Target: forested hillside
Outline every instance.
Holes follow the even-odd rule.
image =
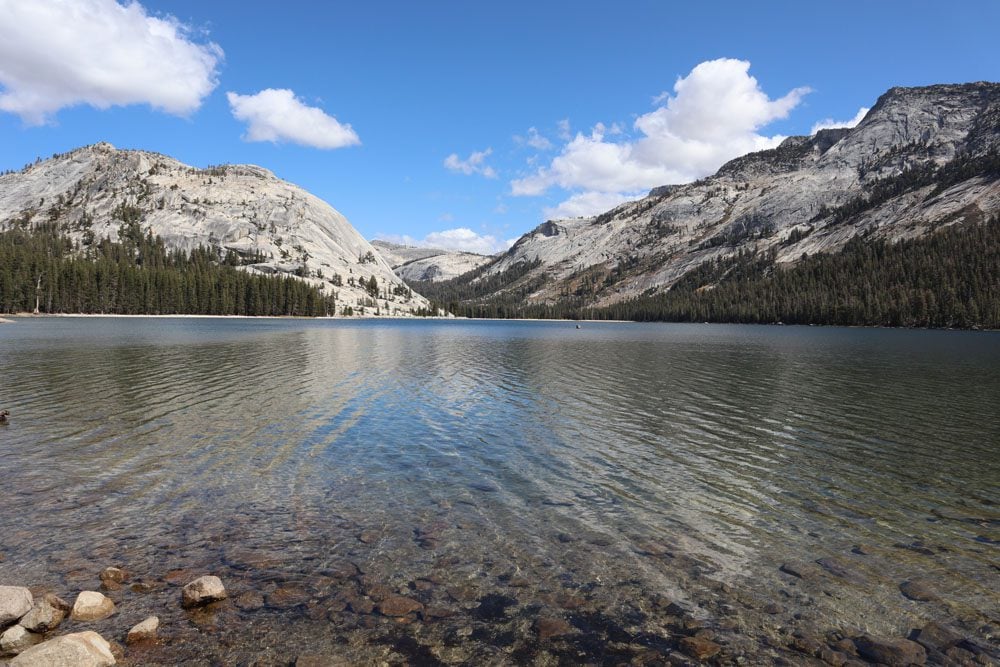
[[[43,313],[167,314],[255,315],[321,316],[335,313],[337,305],[334,294],[287,275],[265,275],[252,273],[236,267],[248,260],[232,252],[220,257],[218,250],[201,247],[189,252],[167,249],[162,239],[140,231],[138,225],[123,225],[119,233],[120,243],[103,239],[83,248],[58,232],[55,223],[29,229],[16,228],[0,233],[0,312],[9,313],[37,311]]]

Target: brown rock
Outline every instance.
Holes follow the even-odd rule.
[[[108,567],[101,572],[99,576],[102,583],[102,588],[106,590],[119,590],[122,583],[126,580],[127,576],[125,571],[116,567]]]
[[[796,577],[800,579],[807,580],[816,578],[821,572],[819,567],[812,563],[792,562],[788,562],[781,565],[780,570],[785,573]]]
[[[46,593],[43,597],[45,601],[49,603],[53,607],[67,613],[71,611],[72,607],[69,603],[52,593]]]
[[[380,613],[386,616],[404,616],[410,613],[421,611],[424,607],[420,602],[403,596],[396,595],[392,595],[381,601],[378,605],[378,609]]]
[[[535,622],[535,629],[537,632],[540,640],[544,640],[554,637],[566,635],[574,632],[573,626],[563,619],[551,617],[540,617]]]
[[[101,620],[107,618],[113,614],[115,610],[114,602],[99,592],[93,591],[84,591],[79,594],[73,606],[70,616],[71,620],[86,621],[90,621]]]
[[[266,599],[268,606],[280,609],[288,609],[305,604],[310,600],[310,594],[304,589],[292,586],[280,587],[267,595]]]
[[[709,640],[698,637],[686,637],[680,641],[680,648],[688,655],[701,661],[706,660],[718,654],[721,650],[721,646]]]
[[[956,631],[948,627],[933,621],[923,626],[915,640],[929,650],[936,650],[944,652],[962,642],[965,638]]]
[[[915,601],[932,601],[937,599],[937,596],[928,584],[919,580],[912,580],[901,583],[899,587],[900,592],[906,597]]]
[[[355,597],[350,599],[348,605],[351,611],[360,614],[371,614],[375,608],[375,603],[367,598]]]
[[[926,661],[926,652],[923,646],[915,642],[906,639],[877,637],[870,635],[864,635],[855,638],[854,642],[860,656],[870,661],[894,667],[905,667],[911,665],[924,665]]]
[[[259,592],[253,591],[248,591],[239,595],[233,600],[236,607],[244,611],[255,611],[264,607],[265,603],[264,597]]]
[[[294,664],[297,667],[346,667],[352,664],[348,659],[337,656],[333,656],[317,654],[300,654],[297,658]]]
[[[126,644],[132,644],[145,641],[150,641],[156,638],[159,625],[159,619],[155,616],[151,616],[131,628],[128,633],[126,639]]]
[[[379,540],[380,536],[380,532],[373,530],[367,530],[362,532],[358,536],[358,540],[365,544],[371,544]]]
[[[383,584],[374,584],[365,588],[365,594],[373,600],[377,602],[380,602],[388,598],[393,595],[393,590],[389,587]]]
[[[426,606],[422,612],[422,616],[425,620],[447,618],[451,617],[455,615],[455,611],[442,607]]]
[[[835,667],[841,667],[846,663],[849,658],[846,654],[827,648],[823,648],[818,657],[826,663]]]

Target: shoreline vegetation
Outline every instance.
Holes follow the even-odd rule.
[[[741,252],[726,259],[706,262],[688,273],[669,289],[607,306],[588,306],[596,294],[577,293],[552,304],[524,303],[537,279],[528,277],[529,267],[516,268],[477,283],[482,268],[440,283],[411,283],[411,288],[429,298],[434,307],[405,317],[536,320],[818,325],[932,329],[1000,330],[1000,224],[996,217],[985,223],[947,227],[925,237],[890,244],[878,239],[853,239],[838,253],[804,256],[794,266],[778,265],[774,253]],[[202,247],[188,253],[167,250],[161,238],[123,225],[118,243],[105,239],[83,247],[60,235],[54,224],[0,231],[0,315],[304,317],[394,319],[343,304],[332,294],[290,275],[263,275],[245,271],[238,255]]]

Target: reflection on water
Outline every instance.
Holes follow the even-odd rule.
[[[0,406],[11,409],[12,423],[0,431],[5,512],[0,517],[0,584],[26,581],[67,596],[97,585],[96,572],[119,564],[147,587],[116,592],[120,613],[93,627],[119,639],[130,623],[157,612],[164,624],[162,645],[126,654],[134,664],[203,661],[281,663],[301,653],[424,664],[652,662],[679,651],[678,638],[700,631],[724,647],[721,657],[763,664],[786,652],[798,661],[795,632],[829,642],[864,630],[901,637],[935,619],[956,627],[979,646],[989,646],[1000,627],[996,585],[1000,561],[1000,335],[979,333],[680,325],[453,322],[337,322],[189,319],[39,319],[0,326]],[[209,571],[223,577],[235,600],[200,616],[180,611],[175,584]],[[394,619],[366,608],[391,591],[422,603],[423,611]],[[928,581],[936,599],[916,602],[900,594],[901,581]],[[554,634],[540,629],[539,618],[565,621]],[[785,563],[803,577],[778,570]]]

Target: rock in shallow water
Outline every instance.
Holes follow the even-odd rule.
[[[902,583],[899,587],[901,593],[906,597],[912,600],[919,601],[932,601],[937,599],[937,596],[928,584],[919,580],[911,580]]]
[[[378,609],[380,613],[386,616],[404,616],[410,613],[423,610],[423,605],[415,600],[403,596],[391,595],[378,604]]]
[[[26,587],[10,586],[0,586],[0,628],[5,627],[15,622],[31,610],[33,601],[33,597],[30,591]]]
[[[55,606],[46,598],[41,600],[36,600],[31,611],[20,620],[20,624],[31,632],[42,633],[52,630],[59,626],[65,615],[63,610]]]
[[[923,646],[915,642],[906,639],[877,637],[869,635],[864,635],[855,638],[854,642],[860,656],[868,660],[893,667],[905,667],[909,665],[923,665],[926,661],[926,652]]]
[[[215,601],[226,599],[227,593],[220,579],[215,576],[202,576],[184,586],[182,590],[182,607],[190,608],[208,604]]]
[[[42,636],[28,631],[26,628],[19,624],[9,628],[0,635],[0,652],[14,654],[18,654],[38,643],[42,641]]]
[[[152,640],[156,638],[159,625],[159,619],[155,616],[151,616],[131,628],[128,633],[126,639],[126,644],[133,644],[139,642]]]
[[[58,637],[36,645],[22,652],[10,662],[10,667],[108,667],[117,663],[111,651],[109,643],[93,630]]]
[[[70,616],[71,620],[86,621],[90,621],[101,620],[107,618],[113,614],[115,610],[114,602],[99,592],[93,591],[84,591],[79,594],[73,606]]]
[[[718,654],[721,650],[721,646],[705,638],[704,637],[686,637],[680,641],[680,647],[686,654],[699,660],[706,660]]]

